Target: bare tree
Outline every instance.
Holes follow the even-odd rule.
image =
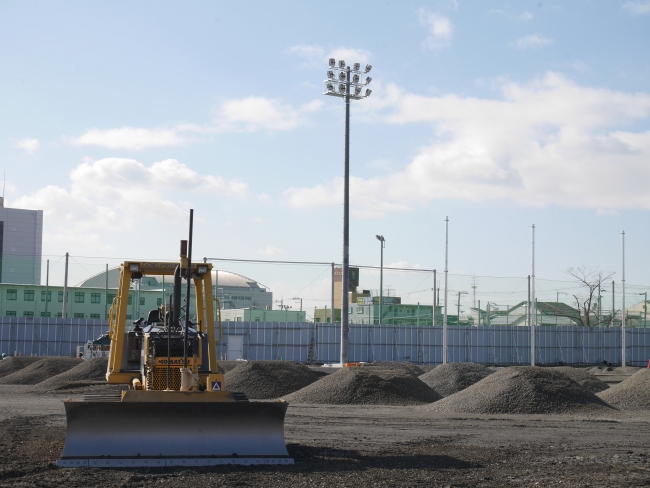
[[[605,273],[597,269],[589,268],[585,266],[575,268],[570,268],[565,272],[572,277],[581,285],[581,292],[572,295],[575,309],[568,307],[564,310],[558,304],[556,314],[559,316],[570,318],[577,325],[589,327],[602,326],[608,326],[612,325],[613,317],[611,313],[607,314],[603,314],[598,300],[600,288],[605,282],[609,282],[614,273],[613,272]]]

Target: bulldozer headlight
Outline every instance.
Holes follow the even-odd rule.
[[[140,270],[139,264],[130,264],[129,267],[130,272],[132,273],[139,272]]]
[[[202,274],[206,274],[208,270],[207,266],[203,265],[201,265],[197,267],[197,274],[204,275]]]

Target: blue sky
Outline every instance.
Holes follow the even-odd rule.
[[[344,107],[340,99],[322,96],[328,56],[372,63],[372,97],[353,103],[351,157],[352,190],[351,259],[356,264],[378,264],[378,232],[387,238],[386,263],[443,269],[444,217],[450,215],[450,270],[464,275],[525,276],[530,268],[530,224],[537,224],[537,273],[540,278],[566,279],[566,268],[584,265],[620,273],[620,231],[627,230],[629,283],[650,284],[647,253],[650,162],[650,60],[650,1],[488,2],[444,2],[156,2],[57,2],[3,1],[0,6],[0,160],[7,175],[7,205],[45,210],[45,253],[115,257],[173,257],[186,230],[187,208],[196,209],[196,252],[200,255],[240,258],[340,261]],[[313,278],[286,272],[281,278],[265,272],[261,279],[291,295]]]

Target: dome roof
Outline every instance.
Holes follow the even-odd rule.
[[[268,289],[267,287],[249,278],[239,274],[223,270],[212,270],[212,279],[213,285],[220,287],[249,288],[261,288]],[[84,288],[105,288],[106,284],[106,276],[107,272],[103,271],[86,279],[77,285],[77,287]],[[115,267],[108,270],[108,288],[117,289],[119,284],[120,267]],[[153,277],[160,282],[163,281],[158,277]]]

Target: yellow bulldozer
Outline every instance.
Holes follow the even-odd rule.
[[[216,355],[215,307],[212,292],[212,266],[208,263],[192,264],[191,259],[192,224],[193,214],[191,210],[189,243],[181,240],[180,262],[127,261],[121,265],[119,287],[109,312],[109,335],[111,342],[106,378],[108,382],[127,385],[119,395],[84,395],[84,401],[64,401],[67,423],[66,441],[61,459],[56,462],[60,467],[103,467],[108,468],[186,466],[212,466],[222,464],[293,464],[284,441],[284,420],[288,404],[284,402],[249,402],[244,394],[229,391],[218,369]],[[173,276],[173,291],[164,303],[127,327],[127,307],[131,282],[145,276]],[[190,317],[191,282],[195,296],[195,320]],[[184,286],[186,292],[184,308],[181,294]]]

